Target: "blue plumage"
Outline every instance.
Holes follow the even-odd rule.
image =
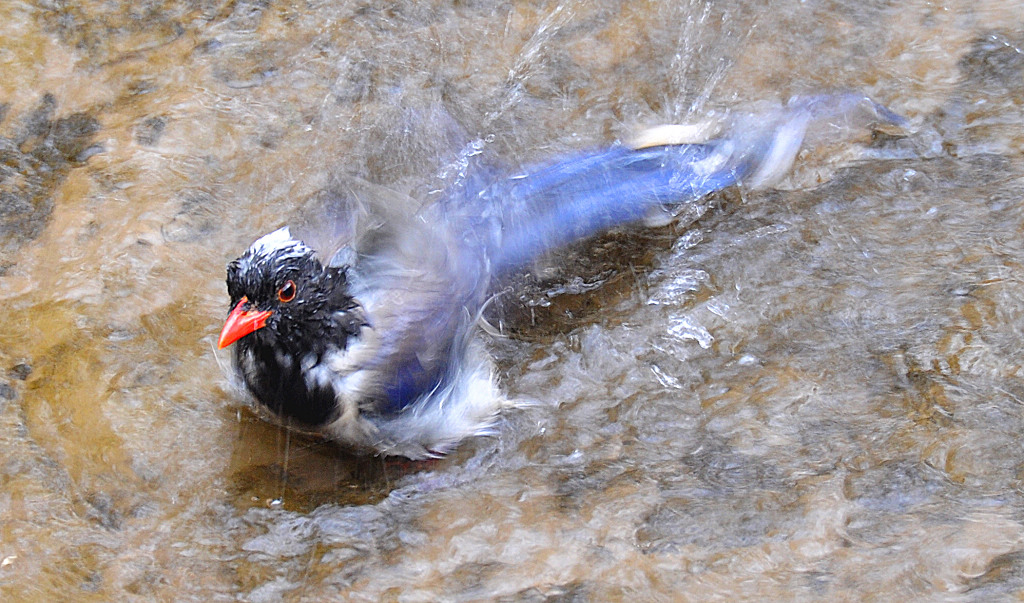
[[[740,114],[702,128],[675,126],[650,131],[637,143],[583,152],[487,182],[490,172],[477,165],[440,200],[412,214],[395,213],[353,241],[351,246],[324,266],[313,251],[283,229],[262,238],[229,267],[228,282],[232,310],[221,336],[221,348],[236,342],[236,365],[251,394],[277,417],[321,432],[361,450],[419,458],[441,453],[468,435],[488,433],[498,411],[508,403],[495,386],[490,361],[474,336],[476,322],[487,301],[493,277],[522,269],[549,251],[624,224],[672,214],[709,194],[738,183],[751,187],[765,186],[785,176],[812,127],[841,125],[863,109],[877,120],[900,123],[900,117],[856,94],[795,99],[785,108],[749,115]]]

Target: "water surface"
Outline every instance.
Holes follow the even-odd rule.
[[[986,600],[1019,597],[1024,587],[1024,377],[1021,366],[1024,317],[1024,16],[1017,2],[656,1],[646,2],[262,2],[8,2],[0,5],[0,221],[0,588],[5,600],[677,600]],[[212,348],[227,306],[223,267],[257,236],[286,222],[305,220],[327,193],[357,196],[371,190],[430,199],[471,142],[513,168],[577,149],[617,141],[646,126],[783,101],[793,95],[845,89],[860,90],[910,118],[911,130],[818,144],[778,190],[716,194],[696,223],[614,234],[538,265],[501,303],[506,337],[487,337],[506,392],[533,405],[505,414],[497,436],[468,442],[441,461],[417,464],[354,458],[328,443],[283,431],[256,418],[225,374],[228,356]]]

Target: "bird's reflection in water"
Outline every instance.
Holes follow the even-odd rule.
[[[450,463],[457,463],[468,451],[439,459],[411,461],[405,459],[356,454],[321,436],[301,433],[265,421],[246,408],[239,411],[238,432],[230,463],[232,498],[239,507],[265,507],[307,512],[324,504],[352,505],[373,504],[382,500],[408,477],[432,471]]]

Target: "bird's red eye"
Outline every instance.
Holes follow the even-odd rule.
[[[291,301],[295,298],[297,290],[295,283],[291,280],[287,280],[278,290],[278,299],[282,302],[286,303]]]

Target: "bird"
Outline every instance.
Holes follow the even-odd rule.
[[[228,315],[219,336],[218,349],[233,346],[235,371],[260,410],[288,428],[321,434],[358,453],[423,459],[442,456],[468,437],[493,434],[501,410],[516,405],[502,394],[480,335],[482,314],[498,277],[527,269],[538,257],[620,225],[668,220],[686,205],[732,185],[761,189],[786,176],[812,127],[829,126],[863,112],[874,123],[903,124],[903,118],[861,94],[847,93],[796,97],[782,106],[759,112],[738,112],[692,125],[672,125],[646,129],[631,141],[577,153],[496,177],[487,169],[466,177],[440,198],[407,215],[390,215],[334,252],[321,254],[284,226],[260,237],[227,267]]]

